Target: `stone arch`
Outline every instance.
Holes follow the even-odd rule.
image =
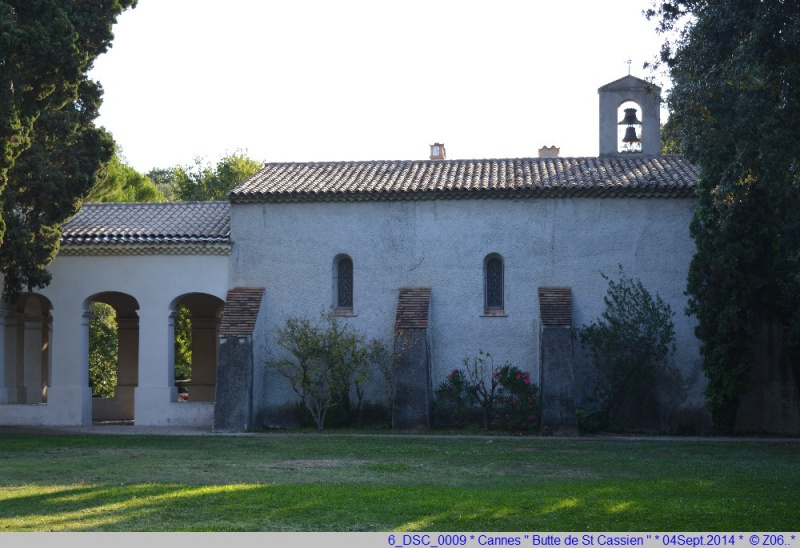
[[[219,329],[224,301],[213,295],[202,293],[188,293],[175,299],[170,306],[171,314],[170,324],[174,339],[174,330],[179,307],[184,306],[189,310],[191,321],[191,379],[189,383],[188,402],[215,402],[216,380],[216,375],[219,356]],[[174,352],[170,352],[172,356],[171,364],[174,368]]]
[[[86,299],[83,307],[85,320],[84,325],[86,332],[84,336],[88,342],[89,319],[91,315],[90,307],[91,303],[102,303],[112,307],[116,314],[118,347],[117,352],[117,381],[112,398],[92,398],[92,420],[96,422],[119,421],[133,421],[135,408],[135,390],[138,385],[139,363],[139,304],[135,298],[125,293],[110,291],[95,294]],[[85,367],[89,367],[88,345],[86,346]]]
[[[2,316],[2,327],[4,331],[3,364],[3,375],[0,384],[0,403],[23,404],[47,404],[47,394],[50,381],[52,314],[52,304],[46,297],[35,293],[23,293],[10,305]]]

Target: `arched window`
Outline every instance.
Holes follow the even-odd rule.
[[[484,264],[485,314],[491,314],[503,313],[504,308],[504,266],[502,257],[497,254],[491,254],[486,257]]]
[[[334,307],[337,312],[352,312],[353,308],[353,261],[348,255],[341,255],[336,258],[334,264]]]

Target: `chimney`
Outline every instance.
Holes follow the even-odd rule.
[[[559,157],[560,152],[560,148],[555,146],[544,146],[538,150],[538,156],[541,158],[555,158]]]
[[[444,144],[437,142],[430,146],[430,160],[442,160],[446,159],[446,153],[445,149]]]

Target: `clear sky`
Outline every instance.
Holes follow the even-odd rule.
[[[259,161],[290,161],[423,159],[429,156],[429,144],[444,142],[448,158],[489,158],[534,157],[543,145],[561,146],[561,156],[596,156],[598,152],[598,88],[629,73],[641,77],[650,76],[641,66],[656,56],[662,39],[642,14],[651,0],[183,0],[141,0],[118,19],[112,49],[98,59],[90,75],[106,89],[99,123],[112,133],[128,162],[140,171],[192,163],[196,155],[214,163],[220,156],[240,149]]]

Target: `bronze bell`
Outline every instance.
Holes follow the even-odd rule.
[[[629,143],[636,143],[641,142],[637,135],[634,127],[630,126],[626,130],[624,138],[623,137],[622,142]]]
[[[618,125],[628,125],[628,126],[636,124],[641,124],[641,121],[638,120],[636,116],[637,109],[633,108],[625,108],[625,116],[623,120],[618,123]]]

